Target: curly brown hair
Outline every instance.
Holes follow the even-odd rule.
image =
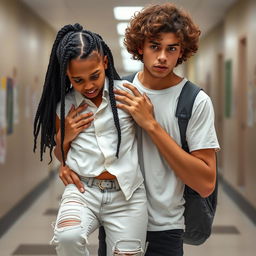
[[[189,14],[185,11],[177,7],[173,4],[169,3],[158,5],[152,5],[145,8],[141,11],[135,14],[132,18],[129,25],[126,30],[125,35],[124,43],[129,53],[131,53],[134,59],[143,61],[143,56],[138,51],[143,48],[144,43],[146,38],[151,39],[155,39],[159,37],[160,33],[166,33],[171,32],[176,34],[180,41],[181,45],[182,53],[182,57],[178,59],[177,65],[185,61],[191,56],[198,50],[198,43],[201,32],[198,27],[193,21]]]

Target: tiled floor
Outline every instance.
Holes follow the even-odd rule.
[[[58,205],[58,201],[62,192],[63,188],[62,184],[56,179],[49,187],[28,210],[8,231],[0,240],[0,255],[5,256],[18,255],[33,256],[40,255],[44,256],[51,255],[56,255],[54,248],[48,245],[52,235],[52,229],[50,223],[55,220],[56,212]],[[236,206],[220,189],[218,209],[214,224],[213,233],[209,240],[204,245],[198,246],[184,246],[185,256],[197,256],[202,255],[213,256],[252,256],[256,255],[256,227]],[[97,231],[89,237],[91,256],[96,256],[97,250]]]

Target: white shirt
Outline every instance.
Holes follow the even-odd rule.
[[[146,190],[147,194],[149,219],[148,228],[149,231],[158,231],[174,229],[184,229],[184,224],[183,212],[184,210],[184,200],[183,196],[184,188],[184,183],[179,179],[159,152],[157,148],[145,131],[138,127],[138,139],[140,164],[144,177]],[[192,115],[187,128],[187,140],[190,151],[201,149],[212,148],[218,149],[219,146],[214,126],[214,112],[210,98],[201,90],[196,98],[193,106]],[[137,74],[133,82],[139,91],[147,94],[154,106],[154,111],[156,120],[175,141],[181,146],[180,135],[178,123],[175,113],[180,93],[187,80],[185,78],[178,84],[162,90],[153,90],[145,88],[140,82]]]
[[[116,176],[122,191],[124,194],[127,200],[131,197],[134,191],[143,183],[143,179],[138,162],[137,143],[135,136],[135,124],[130,114],[120,109],[118,109],[119,120],[121,129],[121,142],[119,154],[119,158],[116,158],[116,154],[118,138],[117,131],[114,122],[113,115],[110,103],[108,87],[108,79],[105,79],[105,83],[103,91],[102,102],[98,109],[93,102],[85,98],[78,92],[73,90],[65,96],[65,116],[69,111],[73,103],[76,108],[84,101],[88,104],[88,106],[84,113],[94,112],[94,120],[90,127],[86,129],[82,132],[72,141],[70,150],[68,152],[66,163],[71,169],[81,176],[88,177],[96,177],[106,170]],[[114,82],[114,87],[118,89],[129,90],[121,85],[125,82],[116,80]],[[57,113],[60,117],[60,102],[57,107]]]

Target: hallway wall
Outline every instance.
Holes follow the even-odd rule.
[[[256,1],[250,0],[244,0],[237,3],[228,11],[225,18],[222,23],[217,26],[205,37],[200,41],[200,49],[194,60],[188,63],[188,70],[193,71],[188,73],[190,78],[204,88],[211,97],[215,108],[216,118],[216,126],[221,145],[220,159],[221,173],[223,177],[235,190],[239,192],[256,208],[256,192],[255,194],[256,174],[255,170],[256,162],[255,154],[256,136],[256,61],[255,57],[256,53],[255,47],[256,35]],[[241,49],[238,44],[245,44],[244,51],[244,59],[241,58]],[[227,87],[231,84],[231,88]],[[240,159],[244,159],[243,163]]]
[[[255,167],[256,163],[255,153],[256,137],[256,52],[255,48],[256,34],[256,0],[241,0],[228,11],[224,20],[213,29],[208,35],[201,39],[199,51],[186,65],[180,68],[181,75],[187,73],[188,78],[202,86],[211,97],[215,108],[216,118],[216,126],[222,150],[219,152],[220,171],[225,180],[244,196],[252,205],[256,208],[256,195],[255,191],[256,177]],[[42,164],[39,160],[38,154],[32,154],[33,144],[32,126],[35,109],[44,79],[50,52],[55,35],[55,31],[18,0],[0,0],[0,32],[1,44],[0,53],[1,57],[0,66],[0,77],[8,76],[16,79],[18,93],[18,102],[19,120],[14,126],[14,132],[7,136],[7,150],[5,164],[0,163],[1,183],[1,190],[3,194],[0,198],[0,218],[46,177],[53,166],[47,164],[49,160],[47,156]],[[242,38],[246,38],[246,65],[245,78],[246,82],[241,85],[245,100],[245,109],[242,108],[240,84],[242,74],[239,71],[239,42]],[[231,72],[230,105],[227,101],[227,73],[226,69],[228,62],[232,64]],[[254,116],[253,125],[248,121],[252,111]],[[243,168],[238,161],[243,154],[244,164]],[[240,140],[241,126],[244,138],[242,146]],[[238,116],[242,117],[243,124],[237,122]],[[228,107],[230,107],[230,113],[226,112]]]
[[[0,32],[1,44],[0,53],[1,57],[0,66],[0,77],[10,77],[15,78],[18,92],[18,120],[15,121],[13,134],[7,135],[7,149],[5,163],[0,165],[1,180],[0,213],[0,218],[9,210],[41,181],[47,176],[51,167],[47,165],[48,159],[41,163],[38,155],[33,154],[33,141],[32,126],[35,109],[38,100],[38,96],[41,90],[44,77],[48,63],[48,58],[55,35],[54,30],[47,25],[18,0],[0,0]]]

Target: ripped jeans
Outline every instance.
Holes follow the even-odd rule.
[[[114,248],[117,243],[123,242],[125,247],[132,251],[139,245],[134,240],[139,241],[143,251],[145,246],[147,223],[148,221],[146,196],[145,189],[143,184],[135,191],[130,199],[126,200],[121,190],[117,191],[103,191],[95,186],[89,187],[85,185],[85,192],[81,193],[74,184],[68,184],[65,188],[62,198],[54,230],[54,235],[51,243],[56,246],[56,251],[59,256],[89,256],[89,252],[87,248],[88,244],[88,236],[101,225],[104,226],[106,234],[107,256],[112,256]],[[134,253],[129,255],[143,255]],[[132,242],[126,242],[126,240],[132,240]],[[127,255],[129,254],[119,254],[121,255]],[[113,255],[119,255],[118,253]]]

